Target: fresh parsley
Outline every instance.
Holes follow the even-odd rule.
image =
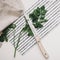
[[[0,42],[4,42],[4,41],[8,42],[8,38],[7,35],[10,29],[13,29],[17,26],[14,24],[12,24],[10,25],[2,31],[2,33],[0,37]]]
[[[48,21],[49,20],[45,19],[45,16],[47,12],[47,9],[46,11],[44,4],[43,6],[39,8],[38,6],[33,12],[29,14],[29,17],[32,21],[35,28],[42,28],[43,26],[42,22],[43,23],[44,23]],[[24,33],[25,31],[28,32],[28,36],[33,36],[33,34],[31,30],[27,21],[26,20],[26,24],[24,28],[23,29]]]

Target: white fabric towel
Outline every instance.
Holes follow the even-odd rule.
[[[1,31],[7,27],[9,25],[14,22],[17,18],[23,14],[24,7],[22,1],[20,0],[0,0],[0,31]]]

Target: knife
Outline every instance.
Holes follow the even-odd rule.
[[[42,54],[45,58],[46,59],[48,59],[49,56],[47,52],[43,46],[41,42],[41,40],[34,26],[32,22],[26,14],[24,14],[24,17],[27,22],[28,22],[29,26],[31,29],[34,35],[34,37],[40,50]]]

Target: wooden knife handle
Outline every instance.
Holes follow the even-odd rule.
[[[48,59],[48,57],[49,57],[47,53],[40,40],[39,36],[36,36],[35,38],[39,48],[45,58]]]

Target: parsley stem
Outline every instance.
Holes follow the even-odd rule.
[[[18,47],[20,41],[21,35],[21,33],[22,29],[19,34],[17,43],[15,48],[14,57],[14,59],[16,55],[16,51]]]
[[[13,44],[15,49],[15,29],[14,30],[14,38],[13,42],[14,42]]]
[[[15,48],[14,55],[14,59],[16,55],[16,49],[18,48]]]

